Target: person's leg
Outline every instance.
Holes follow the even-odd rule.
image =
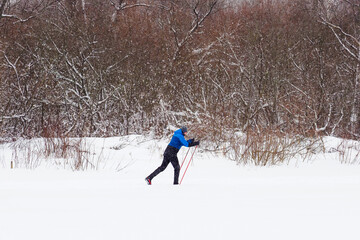
[[[173,156],[170,160],[172,165],[174,168],[174,184],[178,184],[179,183],[178,180],[179,180],[180,168],[179,162],[177,156]]]
[[[157,168],[153,173],[149,175],[146,179],[150,179],[151,180],[161,172],[165,170],[168,165],[170,161],[168,156],[166,155],[164,155],[163,161],[160,167]]]

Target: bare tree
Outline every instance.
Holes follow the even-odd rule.
[[[49,0],[35,1],[19,0],[13,1],[7,0],[3,0],[1,1],[0,2],[0,21],[2,17],[3,18],[6,18],[14,20],[16,22],[24,23],[37,16],[43,12],[50,7],[60,1],[58,0]],[[5,15],[5,9],[7,13]]]
[[[360,94],[360,21],[360,3],[356,0],[336,1],[332,2],[324,0],[318,2],[320,21],[330,29],[336,38],[341,47],[341,53],[350,57],[354,61],[353,70],[354,74],[353,85],[353,91],[351,104],[350,127],[351,134],[360,137],[360,133],[357,130],[359,122]]]
[[[221,0],[132,0],[68,0],[14,1],[0,0],[1,13],[0,56],[0,86],[1,134],[12,136],[38,136],[53,129],[72,136],[106,136],[145,132],[152,128],[160,134],[169,125],[176,125],[182,122],[196,123],[199,129],[210,128],[215,139],[223,140],[234,131],[249,131],[256,132],[276,130],[304,135],[321,134],[343,135],[346,128],[355,135],[359,116],[359,47],[358,2],[348,0],[338,4],[319,5],[317,0],[272,1],[258,0],[237,2],[226,8]]]
[[[0,3],[0,21],[3,16],[5,9],[6,3],[7,5],[8,0],[2,0]]]
[[[198,0],[192,0],[183,2],[178,1],[171,1],[170,9],[169,11],[170,15],[168,21],[169,21],[170,29],[173,34],[176,46],[176,50],[173,56],[173,61],[176,61],[181,51],[188,42],[199,29],[203,27],[204,22],[215,10],[215,9],[219,4],[219,0],[204,1]],[[190,19],[186,19],[189,24],[186,28],[182,29],[178,24],[180,22],[178,18],[184,18],[185,16]],[[180,9],[180,15],[178,14]]]

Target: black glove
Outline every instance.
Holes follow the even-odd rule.
[[[191,141],[193,142],[189,143],[189,147],[196,146],[200,144],[200,141]]]

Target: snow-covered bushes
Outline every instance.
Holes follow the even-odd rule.
[[[337,153],[339,161],[344,164],[359,164],[360,162],[360,143],[359,141],[347,140],[346,139],[342,140],[338,139],[336,144],[329,149],[328,152],[331,153]]]
[[[251,164],[263,166],[282,164],[286,164],[295,158],[302,160],[311,160],[314,155],[319,153],[324,152],[324,146],[320,137],[314,138],[306,138],[299,135],[293,136],[272,132],[264,131],[260,133],[252,132],[239,136],[235,136],[230,144],[231,150],[228,155],[231,158],[241,164]]]
[[[236,1],[237,7],[227,7],[224,1],[181,1],[143,0],[149,4],[131,4],[123,8],[114,1],[86,0],[87,4],[80,5],[80,1],[39,1],[18,0],[12,4],[7,4],[3,10],[6,17],[0,18],[0,137],[46,137],[45,129],[54,128],[70,137],[104,137],[134,134],[145,134],[152,130],[159,135],[166,135],[167,125],[179,126],[182,122],[202,124],[209,134],[221,135],[218,126],[225,126],[229,129],[246,131],[250,128],[276,128],[288,133],[297,128],[303,132],[314,131],[320,134],[354,138],[358,137],[360,125],[357,117],[359,109],[359,63],[342,48],[340,43],[347,43],[354,55],[359,57],[356,38],[359,27],[352,14],[357,14],[355,5],[349,1],[333,1],[334,6],[326,24],[319,19],[319,13],[310,9],[306,0],[279,1]]]
[[[12,167],[17,168],[34,169],[42,166],[53,166],[57,168],[70,169],[75,171],[84,170],[96,170],[101,159],[101,153],[99,157],[95,157],[95,153],[87,144],[86,140],[83,138],[77,138],[59,137],[57,138],[43,138],[28,140],[24,139],[20,139],[10,144],[9,145],[12,151]]]

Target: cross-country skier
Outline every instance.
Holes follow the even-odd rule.
[[[180,171],[180,167],[177,155],[178,152],[182,146],[190,147],[194,146],[199,145],[200,141],[194,141],[194,139],[191,139],[187,141],[186,142],[185,137],[187,134],[187,127],[184,126],[179,129],[175,131],[173,136],[171,140],[164,153],[164,156],[163,161],[160,167],[159,167],[151,174],[145,179],[148,184],[151,185],[151,180],[161,172],[164,171],[170,162],[174,168],[174,184],[178,184],[179,175]]]

